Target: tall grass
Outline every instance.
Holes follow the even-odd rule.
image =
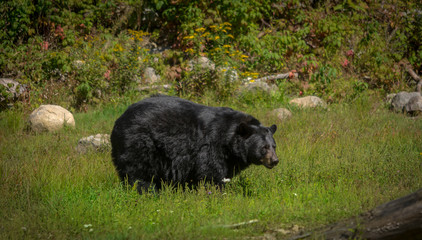
[[[414,191],[422,186],[422,120],[390,112],[371,97],[362,97],[352,104],[332,105],[327,109],[302,110],[288,105],[293,113],[292,118],[281,123],[267,117],[266,112],[271,108],[286,106],[283,101],[270,101],[244,105],[240,101],[220,102],[207,98],[203,100],[206,104],[229,106],[254,115],[266,125],[277,123],[279,127],[275,135],[280,164],[270,171],[261,166],[252,166],[230,182],[222,192],[210,186],[202,186],[195,190],[182,191],[168,186],[159,194],[138,195],[131,187],[120,183],[111,161],[110,152],[90,152],[80,155],[75,148],[79,138],[98,133],[110,133],[115,120],[125,111],[126,105],[109,106],[86,113],[75,113],[76,129],[65,129],[55,133],[33,133],[27,130],[25,115],[17,111],[0,112],[0,239],[64,239],[102,238],[107,239],[190,239],[239,238],[262,235],[266,232],[295,225],[305,228],[316,227],[356,215],[385,202]],[[251,220],[258,219],[257,223],[236,229],[226,228],[225,225]]]

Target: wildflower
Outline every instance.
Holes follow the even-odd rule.
[[[347,67],[348,66],[350,62],[346,59],[345,59],[342,64],[343,67]]]
[[[251,80],[248,82],[252,83],[256,81],[255,80]]]
[[[290,79],[294,77],[296,72],[296,70],[293,70],[289,72],[289,77]]]
[[[227,35],[227,36],[233,39],[234,39],[234,36],[230,34]]]
[[[354,51],[351,49],[346,52],[346,56],[353,57],[354,55]]]
[[[193,39],[195,37],[191,35],[192,36],[187,36],[182,39]]]
[[[249,56],[245,55],[244,56],[242,53],[241,58],[249,58]]]
[[[48,50],[49,44],[49,42],[45,41],[44,40],[41,44],[41,49],[45,51]]]
[[[205,33],[201,35],[201,37],[205,37],[209,35],[210,33],[209,32],[205,32]]]
[[[187,52],[193,53],[195,51],[191,48],[189,48],[184,51]]]
[[[205,28],[201,28],[203,27],[195,29],[196,32],[201,32],[205,31]]]
[[[228,44],[222,46],[225,48],[230,48],[232,46],[230,45],[226,45]]]
[[[224,22],[223,25],[230,26],[231,26],[233,25],[228,22]]]
[[[104,79],[105,77],[108,81],[110,78],[110,76],[111,72],[112,71],[108,70],[104,73]]]
[[[220,39],[220,37],[218,36],[216,36],[215,39],[216,40]]]

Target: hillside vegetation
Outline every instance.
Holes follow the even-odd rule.
[[[232,97],[241,82],[275,73],[284,73],[295,70],[299,73],[299,79],[277,82],[280,91],[288,95],[318,95],[331,102],[350,101],[363,91],[374,89],[382,94],[414,88],[415,82],[404,69],[409,65],[418,75],[422,69],[422,9],[420,1],[399,1],[395,0],[375,1],[346,0],[336,1],[315,0],[311,1],[272,1],[268,0],[250,1],[188,1],[184,0],[116,1],[38,1],[21,0],[0,2],[0,77],[11,77],[29,86],[29,95],[23,104],[28,106],[49,102],[59,103],[79,109],[126,95],[137,94],[136,88],[145,84],[144,71],[147,67],[153,67],[160,76],[162,82],[172,84],[174,93],[199,96],[210,90],[220,99]],[[187,71],[188,61],[199,56],[206,56],[216,63],[217,71],[204,73]],[[241,78],[237,83],[226,81],[227,75],[223,72],[234,69]]]

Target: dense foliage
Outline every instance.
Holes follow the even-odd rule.
[[[148,1],[118,0],[93,1],[89,0],[78,1],[48,0],[34,1],[26,0],[0,2],[0,77],[11,77],[30,86],[31,105],[46,102],[66,102],[76,107],[94,103],[131,92],[139,84],[144,84],[143,75],[145,67],[154,67],[164,82],[173,83],[178,91],[201,94],[206,89],[214,90],[219,97],[231,96],[236,86],[223,81],[226,75],[215,73],[202,74],[185,72],[188,60],[200,56],[206,56],[215,62],[220,72],[234,69],[240,73],[241,78],[254,78],[274,73],[287,72],[294,69],[299,72],[300,79],[279,83],[279,88],[290,95],[303,94],[315,94],[332,101],[350,100],[369,88],[390,92],[413,87],[414,83],[405,71],[403,65],[409,62],[418,75],[422,69],[422,7],[419,1],[326,0],[300,1],[296,0],[280,1],[263,0],[253,1],[152,0]]]

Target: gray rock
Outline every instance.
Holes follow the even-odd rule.
[[[392,94],[388,94],[386,97],[386,101],[388,105],[391,105],[392,103],[392,99],[398,94],[393,93]]]
[[[110,149],[111,145],[110,144],[110,135],[108,134],[95,134],[97,135],[93,135],[86,137],[83,138],[78,141],[77,150],[78,152],[83,153],[84,153],[90,150],[100,151],[104,151],[108,149]]]
[[[420,93],[416,92],[400,92],[393,97],[391,105],[392,110],[393,110],[396,112],[402,112],[406,109],[404,109],[405,105],[409,102],[410,99],[416,96],[421,96]]]
[[[242,87],[240,91],[243,92],[250,92],[254,93],[261,92],[269,94],[273,92],[275,92],[279,89],[274,85],[270,85],[264,82],[251,82],[253,83],[248,83]]]
[[[85,61],[81,60],[76,60],[73,62],[73,66],[77,69],[81,69],[85,63]]]
[[[277,117],[278,120],[283,121],[288,119],[292,117],[292,114],[288,109],[284,108],[277,108],[279,109],[275,109],[267,113],[267,117],[268,116],[270,117],[273,116]]]
[[[239,75],[237,70],[233,68],[229,67],[220,67],[219,69],[218,67],[218,72],[220,72],[224,79],[229,82],[235,82],[239,80]]]
[[[406,104],[404,108],[407,113],[412,114],[417,114],[422,112],[422,96],[415,96],[411,98],[410,99],[407,104]]]
[[[42,105],[33,111],[29,117],[29,122],[32,129],[37,132],[48,131],[56,131],[62,128],[66,125],[66,126],[75,127],[75,121],[73,115],[69,111],[64,108],[60,106],[54,105]]]
[[[0,102],[6,101],[9,102],[16,101],[26,90],[26,86],[19,83],[18,82],[8,78],[0,78],[0,85],[4,87],[6,91],[5,93],[0,92],[1,93],[0,98]]]
[[[188,64],[187,70],[190,71],[196,70],[196,69],[200,70],[209,71],[214,71],[215,69],[215,63],[206,57],[205,57],[202,56],[195,59],[189,61]]]
[[[149,84],[153,84],[157,83],[160,79],[160,76],[157,74],[156,73],[155,69],[150,67],[147,67],[144,71],[144,76],[145,82]]]
[[[305,96],[307,97],[296,98],[291,100],[289,103],[292,104],[298,105],[299,107],[308,108],[321,107],[326,108],[327,106],[327,105],[321,98],[314,96]]]
[[[163,84],[165,85],[155,85],[140,87],[139,87],[135,89],[141,92],[145,92],[158,91],[170,91],[172,89],[172,85],[168,84]]]

